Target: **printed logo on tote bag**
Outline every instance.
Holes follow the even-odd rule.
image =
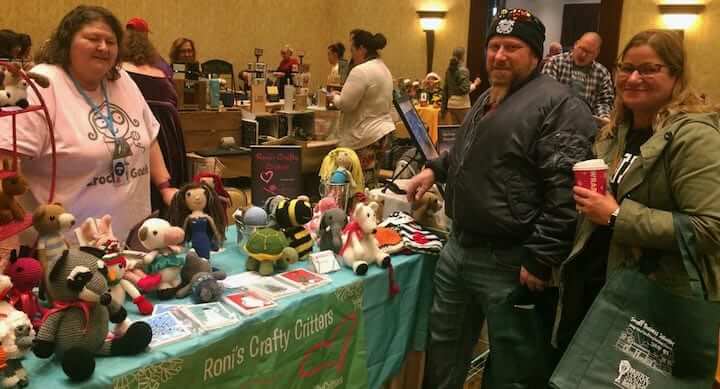
[[[639,362],[666,375],[671,375],[674,361],[674,355],[673,350],[675,342],[653,327],[644,320],[631,317],[630,321],[617,340],[615,345],[617,349]]]
[[[650,378],[640,371],[633,368],[628,360],[621,360],[618,367],[618,375],[614,382],[617,387],[624,389],[647,389],[650,383]]]

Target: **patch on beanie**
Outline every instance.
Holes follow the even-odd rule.
[[[499,34],[508,34],[512,33],[514,27],[515,21],[513,20],[504,19],[499,21],[496,28],[496,32]]]

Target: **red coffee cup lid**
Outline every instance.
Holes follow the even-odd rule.
[[[587,171],[588,170],[607,170],[608,168],[607,164],[601,159],[594,159],[578,162],[573,166],[573,170]]]

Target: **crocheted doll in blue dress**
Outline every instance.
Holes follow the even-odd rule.
[[[185,237],[199,256],[209,260],[211,251],[219,249],[225,240],[225,232],[226,224],[223,210],[217,194],[211,186],[203,182],[186,184],[175,195],[169,209],[169,220],[171,224],[182,227],[185,231]]]

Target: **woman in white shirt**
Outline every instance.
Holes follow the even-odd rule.
[[[150,180],[158,187],[165,203],[169,203],[177,190],[168,185],[169,176],[156,138],[159,126],[138,88],[128,74],[120,68],[119,52],[122,46],[123,32],[121,24],[111,12],[101,7],[79,5],[65,16],[52,36],[38,66],[32,70],[49,78],[50,88],[40,90],[55,127],[55,144],[57,152],[57,182],[54,200],[60,202],[80,223],[89,217],[97,218],[109,213],[113,218],[113,229],[117,237],[124,240],[132,227],[150,213]],[[51,178],[51,147],[44,115],[37,111],[17,116],[17,150],[21,157],[21,171],[29,183],[30,190],[21,200],[26,209],[33,210],[37,205],[48,201]],[[0,150],[13,150],[11,118],[2,118],[0,122]],[[30,104],[40,104],[36,95],[30,92]],[[67,238],[74,240],[73,234],[66,234]]]
[[[377,173],[379,169],[379,160],[390,143],[390,135],[395,129],[394,123],[391,117],[393,85],[391,72],[379,57],[378,50],[383,49],[387,43],[386,39],[381,33],[373,34],[364,30],[353,30],[351,50],[352,58],[355,65],[350,72],[341,92],[333,92],[333,102],[343,113],[342,127],[339,133],[341,147],[353,148],[357,153],[364,170],[366,186],[373,187],[377,182]]]

